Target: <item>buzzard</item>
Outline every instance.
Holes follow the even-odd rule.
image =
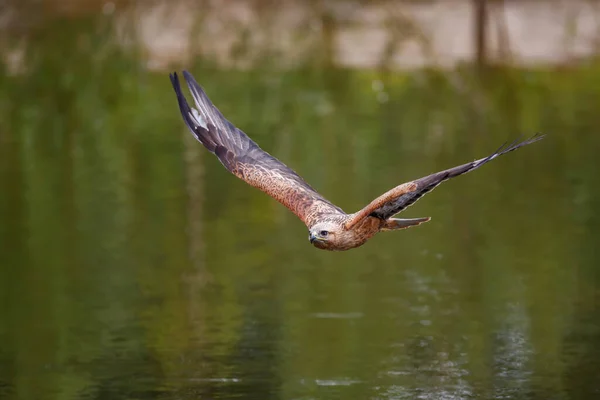
[[[352,214],[348,214],[322,196],[291,169],[263,150],[243,132],[226,119],[212,103],[204,91],[189,72],[184,70],[183,74],[195,102],[195,108],[190,107],[182,92],[177,74],[170,74],[170,79],[176,94],[180,110],[186,125],[197,140],[216,156],[226,169],[247,183],[259,189],[275,199],[292,211],[308,227],[310,243],[320,249],[335,251],[343,251],[361,246],[378,232],[409,228],[429,221],[430,217],[406,219],[391,218],[432,190],[442,182],[476,169],[502,155],[542,139],[544,135],[538,134],[527,140],[505,144],[487,157],[401,184],[378,197],[361,210]]]

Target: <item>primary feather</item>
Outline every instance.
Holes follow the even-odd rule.
[[[402,211],[413,204],[423,196],[431,191],[441,183],[450,179],[472,171],[495,159],[500,156],[508,153],[526,145],[533,143],[542,139],[545,135],[538,134],[525,141],[516,140],[510,144],[506,143],[489,156],[472,162],[429,175],[425,177],[413,181],[417,186],[415,191],[401,195],[401,196],[391,200],[380,207],[373,210],[371,215],[381,218],[386,219]]]
[[[314,221],[324,214],[336,213],[343,214],[342,210],[328,201],[315,190],[296,173],[280,161],[263,150],[243,132],[226,119],[212,103],[202,88],[188,72],[184,70],[183,74],[192,95],[196,108],[191,108],[187,102],[182,92],[177,74],[170,74],[170,78],[178,100],[180,110],[186,125],[195,137],[210,151],[215,154],[224,166],[231,172],[243,180],[274,198],[292,211],[308,226],[312,225]]]

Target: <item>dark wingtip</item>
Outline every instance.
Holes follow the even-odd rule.
[[[169,74],[172,85],[176,95],[180,111],[186,125],[191,132],[198,138],[198,134],[195,131],[193,122],[191,120],[190,116],[191,110],[188,103],[183,94],[177,73],[175,72]]]
[[[489,156],[482,160],[482,162],[478,165],[481,165],[499,156],[515,150],[526,145],[528,145],[543,139],[546,135],[538,132],[530,138],[526,140],[522,140],[523,136],[522,134],[516,139],[511,142],[507,142],[503,143],[500,147]]]
[[[212,110],[213,106],[208,96],[202,87],[195,79],[191,73],[186,70],[183,70],[183,75],[189,89],[193,96],[196,103],[201,105],[207,109],[213,111],[218,112],[218,110]],[[220,112],[218,117],[223,118]]]
[[[547,136],[547,134],[539,132],[538,131],[535,135],[528,140],[529,143],[533,143],[538,141],[541,140]]]
[[[182,72],[184,77],[187,82],[193,82],[197,85],[199,86],[192,74],[188,71],[187,70],[183,70]]]
[[[179,86],[179,81],[178,76],[176,72],[173,72],[169,74],[169,76],[170,80],[174,88],[177,86]]]
[[[509,152],[517,149],[526,145],[534,143],[543,139],[546,135],[539,132],[530,138],[526,140],[520,140],[524,136],[522,135],[518,138],[510,144],[511,145],[506,146],[503,150],[498,153],[498,155],[505,154]]]
[[[521,135],[515,140],[511,142],[506,142],[502,144],[499,148],[488,156],[482,159],[476,161],[471,164],[470,170],[476,169],[496,158],[510,152],[543,139],[546,135],[538,132],[533,136],[526,140],[520,140],[524,136]]]
[[[188,113],[190,112],[190,108],[182,92],[178,77],[176,72],[172,72],[174,73],[169,74],[170,79],[177,98],[180,111],[185,121],[189,128],[193,131],[193,125],[190,124],[188,120]]]
[[[184,122],[190,131],[209,151],[214,152],[216,144],[214,142],[211,138],[207,137],[205,130],[196,123],[191,117],[192,111],[182,91],[178,76],[176,72],[170,73],[170,79],[176,95],[181,115],[182,115]]]
[[[191,87],[195,87],[199,88],[201,93],[203,92],[202,88],[201,87],[197,82],[191,73],[186,70],[183,70],[183,75],[186,82],[191,89]]]

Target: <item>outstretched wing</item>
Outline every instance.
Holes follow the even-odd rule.
[[[244,133],[227,120],[212,103],[204,91],[189,72],[184,70],[183,74],[194,99],[196,108],[190,108],[182,92],[177,74],[170,74],[170,78],[178,100],[180,111],[187,126],[194,136],[210,151],[217,156],[225,168],[241,179],[264,192],[281,203],[293,212],[309,227],[324,213],[343,213],[343,211],[325,199],[292,170],[281,162],[264,151]]]
[[[492,154],[487,157],[430,175],[398,186],[385,193],[374,200],[368,205],[357,213],[347,222],[346,227],[350,228],[367,216],[372,216],[383,219],[387,219],[400,212],[414,203],[424,195],[432,190],[441,183],[447,180],[466,173],[478,168],[490,161],[500,156],[526,145],[533,143],[542,139],[545,135],[537,134],[530,139],[520,142],[517,140],[510,144],[505,144]]]

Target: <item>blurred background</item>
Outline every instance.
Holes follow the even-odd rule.
[[[182,1],[2,0],[0,8],[0,398],[10,400],[97,399],[600,399],[600,159],[600,59],[600,2],[589,0],[431,0],[427,1],[295,0]],[[189,69],[225,116],[347,212],[353,212],[396,184],[488,155],[503,142],[542,131],[547,139],[501,158],[473,173],[444,184],[401,216],[432,216],[432,221],[415,229],[379,235],[360,248],[342,253],[321,252],[308,244],[306,227],[283,206],[229,174],[184,128],[167,72]]]

